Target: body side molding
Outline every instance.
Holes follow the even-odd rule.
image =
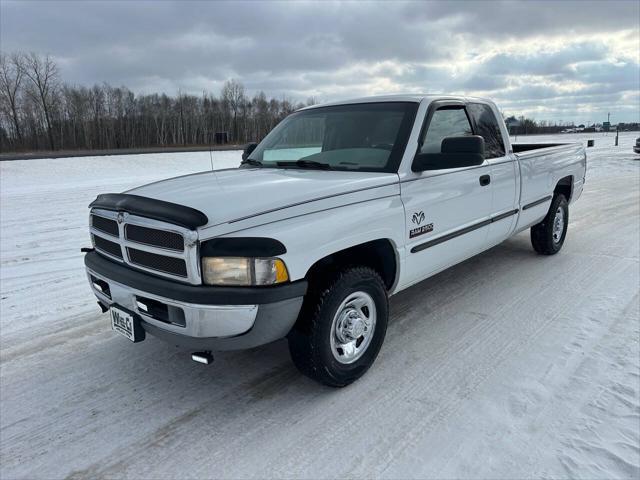
[[[495,222],[505,219],[518,213],[519,209],[515,209],[477,223],[426,242],[415,246],[411,249],[411,253],[416,253],[460,236],[471,232]]]
[[[522,210],[526,210],[533,207],[543,203],[553,198],[549,195],[545,197],[530,203],[522,207]]]

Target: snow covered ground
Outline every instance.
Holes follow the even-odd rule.
[[[106,314],[100,314],[86,281],[80,248],[88,245],[87,205],[98,193],[123,190],[145,182],[211,168],[209,153],[162,154],[3,162],[0,166],[1,327],[0,338],[0,478],[96,478],[100,477],[185,478],[219,477],[240,478],[300,477],[311,478],[425,477],[450,478],[637,478],[640,473],[640,264],[640,158],[630,150],[638,133],[624,133],[615,148],[612,135],[596,134],[526,137],[526,141],[596,140],[596,147],[589,150],[588,176],[584,196],[571,208],[569,233],[562,253],[551,258],[534,255],[526,233],[393,297],[387,338],[377,362],[364,378],[344,390],[326,389],[299,375],[290,362],[284,341],[249,351],[218,353],[212,368],[193,363],[187,353],[153,338],[136,345],[111,332]],[[213,152],[216,169],[238,164],[240,152]]]

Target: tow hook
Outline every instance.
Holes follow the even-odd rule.
[[[210,365],[214,360],[213,356],[211,352],[212,351],[204,351],[202,352],[195,352],[191,354],[191,357],[193,361],[206,365]]]

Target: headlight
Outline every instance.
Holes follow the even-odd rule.
[[[282,283],[289,280],[288,272],[284,263],[280,258],[256,258],[234,257],[202,257],[202,266],[203,280],[205,284],[213,285],[251,286],[272,285]]]

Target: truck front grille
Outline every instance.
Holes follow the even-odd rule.
[[[117,237],[119,233],[118,225],[116,221],[95,215],[91,215],[91,225],[101,231]]]
[[[101,237],[96,235],[92,235],[93,239],[94,247],[98,250],[119,258],[122,259],[122,252],[119,243],[114,242]]]
[[[154,270],[182,277],[187,277],[187,270],[185,260],[178,258],[165,256],[128,247],[127,251],[129,259],[132,264],[148,268]]]
[[[129,214],[125,212],[116,212],[99,209],[93,209],[90,216],[90,228],[93,245],[98,253],[137,269],[146,271],[153,274],[193,284],[201,284],[197,244],[197,233],[179,226]]]
[[[127,225],[125,231],[125,235],[127,239],[135,242],[178,251],[184,251],[184,239],[181,234],[135,225]]]

